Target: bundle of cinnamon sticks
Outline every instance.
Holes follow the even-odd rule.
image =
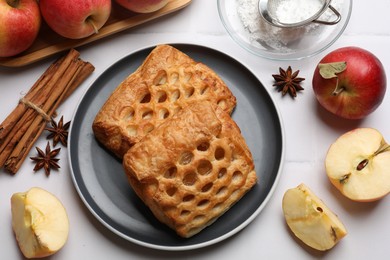
[[[30,89],[26,95],[20,99],[18,104],[15,108],[0,125],[0,167],[13,174],[18,171],[33,145],[43,131],[47,123],[55,113],[55,111],[58,107],[95,69],[93,65],[79,58],[80,53],[73,49],[71,49],[68,54],[62,57],[49,66],[49,67]]]

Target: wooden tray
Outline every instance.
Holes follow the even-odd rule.
[[[108,36],[147,22],[176,11],[180,10],[190,4],[192,0],[171,0],[166,6],[156,12],[145,14],[139,14],[131,12],[113,2],[111,15],[105,25],[100,29],[98,34],[95,34],[86,38],[76,40],[64,38],[53,31],[43,22],[38,36],[33,45],[27,50],[19,55],[7,58],[0,58],[0,66],[9,67],[19,67],[27,65],[43,59],[60,52],[87,44]]]

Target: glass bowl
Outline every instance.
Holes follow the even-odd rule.
[[[243,48],[256,55],[270,59],[277,60],[298,60],[310,57],[323,51],[333,44],[341,35],[345,29],[351,16],[352,8],[352,0],[332,0],[331,5],[341,13],[341,19],[336,25],[327,25],[315,23],[311,23],[305,26],[290,28],[282,28],[274,26],[266,22],[261,16],[259,12],[258,5],[259,0],[218,0],[218,10],[220,18],[229,35]],[[320,18],[324,20],[332,20],[334,15],[332,11],[328,9]]]

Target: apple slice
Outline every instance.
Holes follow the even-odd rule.
[[[35,258],[48,256],[53,254],[62,248],[67,240],[69,229],[69,223],[67,214],[61,202],[52,194],[40,188],[35,187],[25,192],[14,193],[11,198],[12,226],[20,249],[26,258]]]
[[[371,128],[357,128],[342,135],[331,145],[327,153],[325,163],[326,171],[327,175],[334,186],[344,195],[352,200],[366,202],[378,200],[390,193],[390,147],[385,141],[381,133],[375,129]]]
[[[343,224],[333,212],[309,189],[306,185],[302,183],[295,188],[290,189],[285,192],[282,202],[282,206],[287,225],[295,235],[298,238],[307,245],[315,249],[322,251],[328,250],[334,247],[347,233],[347,232]]]

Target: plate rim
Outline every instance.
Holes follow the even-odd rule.
[[[100,74],[92,81],[81,95],[78,101],[72,116],[71,124],[69,130],[69,146],[67,150],[68,163],[73,185],[77,192],[79,197],[92,215],[106,228],[123,239],[143,247],[148,248],[166,251],[185,251],[207,247],[223,241],[239,232],[252,222],[269,202],[272,197],[279,182],[284,165],[285,151],[285,132],[281,115],[280,110],[271,94],[270,90],[264,87],[259,78],[244,62],[240,61],[231,55],[218,49],[201,44],[174,42],[176,43],[170,43],[150,44],[146,46],[137,48],[129,53],[113,62],[99,73]],[[271,188],[261,204],[247,219],[230,231],[216,238],[196,244],[179,246],[170,246],[160,245],[139,240],[129,236],[118,230],[113,227],[102,218],[92,207],[88,202],[79,185],[77,182],[73,169],[73,164],[71,158],[71,141],[72,137],[71,133],[74,126],[74,119],[82,103],[94,85],[102,76],[107,71],[130,56],[153,48],[162,44],[170,45],[180,50],[180,46],[193,47],[198,48],[207,49],[227,57],[235,61],[248,71],[261,85],[266,92],[275,110],[280,127],[281,147],[280,162],[278,166],[278,170]]]

